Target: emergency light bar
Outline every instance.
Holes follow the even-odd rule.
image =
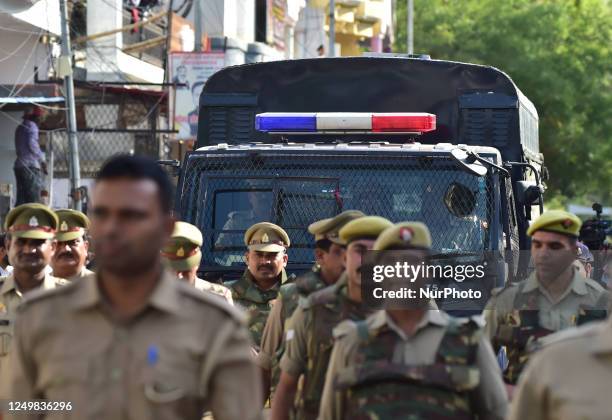
[[[428,113],[262,113],[255,116],[255,128],[259,131],[271,133],[301,134],[318,133],[383,133],[392,134],[421,133],[436,130],[436,116]]]

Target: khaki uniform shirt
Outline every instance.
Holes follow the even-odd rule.
[[[257,360],[257,364],[262,368],[266,370],[271,370],[274,360],[284,344],[285,329],[288,324],[292,314],[295,310],[298,299],[308,296],[308,292],[319,290],[326,285],[322,278],[320,277],[319,272],[312,271],[307,273],[310,282],[308,291],[304,288],[299,288],[298,285],[305,276],[298,277],[295,282],[284,286],[280,291],[279,296],[276,300],[268,317],[262,334],[261,343],[261,348]],[[282,289],[287,289],[285,294]],[[312,281],[316,279],[316,283]]]
[[[17,308],[22,301],[24,295],[17,289],[17,285],[12,274],[8,276],[0,278],[0,375],[4,375],[8,361],[8,355],[13,332],[14,323],[17,312]],[[43,289],[52,289],[59,286],[67,284],[67,280],[51,276],[47,274],[44,279],[40,287]]]
[[[49,412],[43,417],[33,415],[25,418],[66,419],[83,420],[94,419],[131,420],[156,419],[162,420],[199,419],[206,410],[211,410],[216,419],[261,419],[261,388],[259,372],[251,360],[249,339],[243,316],[220,299],[198,291],[190,285],[178,282],[172,272],[164,272],[143,310],[129,320],[118,320],[101,294],[95,275],[60,288],[31,296],[21,305],[15,327],[14,348],[10,356],[10,373],[2,387],[12,400],[46,399],[72,403],[73,411]]]
[[[604,290],[596,281],[582,277],[576,270],[574,276],[568,288],[560,298],[555,301],[546,290],[539,283],[534,272],[526,280],[522,293],[530,293],[537,290],[537,300],[532,304],[539,309],[538,317],[540,326],[549,330],[556,331],[576,325],[577,317],[582,306],[594,306],[599,302]],[[485,308],[484,313],[486,322],[485,331],[490,340],[494,338],[500,324],[507,323],[508,317],[515,311],[514,302],[519,289],[518,285],[513,285],[500,291],[490,299]]]
[[[612,418],[612,404],[610,396],[610,384],[612,384],[612,318],[606,321],[596,322],[579,327],[559,332],[548,336],[544,348],[533,355],[518,383],[511,406],[509,420],[606,420]]]
[[[274,356],[281,346],[283,340],[284,330],[284,322],[282,318],[283,306],[283,299],[280,298],[275,300],[264,327],[262,334],[260,351],[257,356],[256,361],[257,365],[263,369],[267,370],[271,370]]]
[[[291,329],[288,329],[285,335],[285,352],[280,363],[281,370],[297,378],[306,371],[309,355],[308,353],[309,343],[316,342],[317,337],[314,338],[312,309],[310,307],[306,309],[301,305],[296,308],[291,318]],[[327,287],[324,290],[335,289],[337,297],[333,303],[328,304],[335,312],[340,312],[339,308],[345,305],[350,306],[352,313],[363,315],[356,318],[364,318],[369,314],[365,305],[360,305],[349,300],[347,294],[347,276],[344,272],[336,284]]]
[[[386,311],[378,311],[367,318],[367,325],[370,330],[376,330],[386,325],[397,334],[400,339],[394,351],[393,363],[399,363],[407,365],[422,365],[434,363],[436,354],[449,322],[449,315],[441,311],[435,310],[428,310],[417,326],[415,333],[409,337],[395,323],[389,316]],[[479,415],[483,419],[504,419],[507,409],[507,395],[496,358],[486,337],[482,337],[478,345],[476,364],[480,372],[480,383],[474,391],[475,414]],[[331,419],[344,420],[344,408],[340,393],[335,391],[334,384],[336,372],[354,363],[359,338],[355,323],[347,321],[337,326],[333,333],[337,340],[334,346],[328,369],[320,407],[319,418],[325,420]]]
[[[196,277],[194,285],[196,289],[203,291],[209,292],[222,297],[230,304],[233,305],[233,301],[232,297],[231,292],[228,288],[222,285],[213,283]]]

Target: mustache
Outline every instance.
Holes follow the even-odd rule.
[[[63,252],[59,254],[58,253],[57,258],[69,257],[74,259],[75,257],[72,252]]]
[[[362,270],[362,267],[364,266],[359,266],[356,270],[355,269],[356,273],[361,274]]]
[[[266,268],[272,270],[274,267],[270,264],[263,264],[261,265],[260,265],[256,268],[259,270],[263,268]]]

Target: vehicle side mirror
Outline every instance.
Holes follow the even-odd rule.
[[[477,160],[476,156],[474,154],[470,154],[465,150],[461,148],[456,148],[450,151],[451,157],[459,166],[462,170],[470,174],[475,176],[482,177],[487,174],[488,170],[481,162]]]
[[[170,166],[171,168],[171,175],[175,177],[179,175],[180,173],[180,161],[176,160],[159,160],[156,162],[160,165],[165,166]]]
[[[519,181],[517,184],[517,197],[520,203],[526,206],[530,206],[538,204],[540,197],[543,192],[540,186],[530,181]]]

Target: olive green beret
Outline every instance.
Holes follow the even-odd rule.
[[[36,203],[27,203],[13,208],[6,216],[4,229],[11,235],[19,238],[40,239],[49,239],[54,238],[58,225],[58,218],[54,211],[44,205]]]
[[[373,247],[374,250],[382,251],[387,249],[410,248],[423,248],[430,249],[432,244],[430,232],[426,225],[420,222],[402,222],[392,226],[380,234]]]
[[[58,224],[59,228],[56,234],[56,239],[61,242],[65,242],[74,240],[83,236],[90,225],[90,222],[87,216],[83,213],[79,211],[70,209],[55,210],[58,217]]]
[[[191,269],[200,265],[202,256],[200,248],[203,242],[203,237],[201,232],[195,225],[180,221],[175,222],[173,233],[169,241],[162,250],[162,255],[173,269],[177,271],[186,271]]]
[[[379,216],[363,216],[365,217],[358,218],[346,224],[339,232],[339,237],[343,244],[348,244],[354,240],[365,239],[377,239],[381,232],[393,225],[389,220]]]
[[[315,241],[326,239],[336,243],[340,243],[339,234],[339,230],[349,222],[366,215],[362,212],[357,210],[347,210],[331,218],[324,219],[313,223],[308,227],[308,231],[315,236]]]
[[[281,227],[269,222],[261,222],[251,226],[245,233],[244,237],[244,241],[249,250],[267,252],[281,252],[290,246],[290,240],[288,235]]]
[[[527,231],[527,233],[530,237],[535,232],[540,230],[564,234],[569,236],[578,237],[582,223],[580,219],[574,214],[560,210],[548,210],[540,215],[530,226]]]

